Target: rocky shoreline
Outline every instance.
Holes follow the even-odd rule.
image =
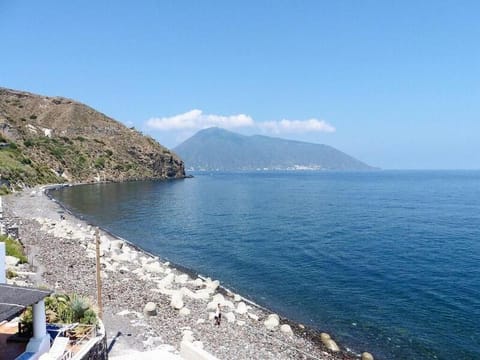
[[[354,359],[359,357],[342,350],[336,351],[329,350],[329,338],[270,312],[221,287],[217,280],[201,278],[190,272],[163,261],[119,238],[100,230],[102,280],[103,318],[110,343],[110,356],[120,355],[129,350],[145,351],[160,348],[177,354],[181,339],[191,341],[220,359],[323,359],[327,360]],[[96,303],[95,247],[95,228],[62,209],[60,205],[46,196],[44,188],[37,187],[29,190],[3,197],[4,216],[8,222],[18,224],[19,237],[26,250],[32,272],[24,271],[25,275],[13,281],[23,285],[45,286],[59,292],[76,293],[91,299],[92,303]],[[222,304],[223,319],[220,326],[214,326],[213,318],[217,302]]]

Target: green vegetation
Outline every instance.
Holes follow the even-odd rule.
[[[63,324],[67,324],[78,323],[88,325],[96,325],[98,322],[98,318],[96,313],[89,301],[85,298],[75,295],[57,294],[53,294],[45,298],[45,306],[46,318],[48,323]],[[22,315],[20,321],[22,325],[23,333],[31,333],[33,330],[33,319],[32,308],[28,307]],[[74,335],[79,336],[84,329],[79,327]]]
[[[4,242],[5,243],[6,253],[7,256],[13,256],[19,259],[21,264],[22,263],[26,263],[27,262],[27,258],[24,253],[23,248],[23,247],[20,243],[20,242],[5,235],[0,235],[0,242]]]
[[[11,279],[17,277],[18,275],[15,271],[11,269],[7,269],[6,274],[7,279]]]
[[[99,169],[103,169],[105,166],[105,157],[101,156],[96,159],[94,164],[95,168]]]
[[[11,193],[10,189],[4,184],[0,186],[0,196],[7,195]]]
[[[35,165],[29,157],[24,156],[23,151],[15,143],[11,142],[9,147],[1,148],[0,151],[0,167],[2,175],[2,179],[6,180],[11,184],[17,185],[22,184],[29,186],[33,186],[39,184],[62,182],[63,180],[55,175],[51,170],[44,166]],[[34,146],[33,141],[31,146]],[[5,192],[5,189],[1,191]]]

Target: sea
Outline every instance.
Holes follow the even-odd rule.
[[[194,178],[171,181],[151,181],[86,185],[61,188],[51,194],[74,213],[160,257],[204,275],[220,280],[222,284],[272,311],[317,330],[328,332],[342,346],[356,353],[369,351],[378,359],[480,359],[480,171],[379,171],[357,172],[304,171],[274,172],[259,171],[230,173],[214,172],[194,173]]]

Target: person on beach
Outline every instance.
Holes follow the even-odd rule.
[[[222,316],[221,311],[220,302],[219,304],[218,302],[216,311],[215,316],[215,325],[220,325],[221,317]]]

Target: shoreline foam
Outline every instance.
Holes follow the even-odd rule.
[[[302,358],[325,359],[352,359],[358,356],[342,351],[334,354],[328,353],[322,344],[318,332],[304,327],[286,318],[281,318],[281,323],[288,325],[293,329],[294,335],[281,333],[278,329],[273,332],[266,329],[262,322],[272,313],[250,300],[233,293],[228,288],[220,287],[203,300],[182,297],[191,314],[182,316],[170,304],[173,293],[187,287],[200,279],[202,283],[201,287],[194,286],[190,291],[200,290],[213,281],[202,277],[193,270],[177,265],[165,264],[162,259],[101,228],[100,234],[104,244],[102,260],[104,281],[102,289],[107,287],[104,298],[104,319],[111,338],[125,331],[131,336],[123,337],[123,345],[118,336],[112,351],[128,348],[139,350],[153,349],[166,343],[177,347],[186,330],[195,334],[195,338],[203,342],[205,349],[222,359],[238,359],[263,358],[279,359]],[[20,235],[41,274],[38,278],[57,290],[69,292],[75,291],[93,298],[95,293],[94,281],[84,282],[95,275],[89,269],[93,263],[91,241],[93,227],[49,195],[52,186],[10,196],[7,200],[8,215],[22,219]],[[242,300],[249,308],[246,314],[237,313],[236,309],[224,310],[224,315],[232,313],[235,320],[229,323],[226,317],[220,328],[216,329],[212,324],[207,305],[218,294],[223,295],[224,301],[236,305]],[[53,255],[48,245],[54,245],[54,239],[60,248],[57,252],[77,249],[75,255],[80,259],[79,244],[87,253],[88,264],[75,262],[70,257],[60,257],[61,261],[52,262],[47,260],[46,254]],[[72,276],[68,273],[63,274],[64,282],[47,269],[82,266],[83,275],[87,268],[88,276]],[[133,253],[133,258],[142,260],[124,262],[108,253],[112,243]],[[146,317],[141,313],[149,297],[157,304],[158,316]],[[156,263],[155,267],[163,270],[162,277],[139,271],[139,267],[149,263]],[[173,272],[172,289],[159,289],[159,282]],[[43,205],[37,210],[48,215],[41,220],[32,210],[34,205]],[[133,283],[127,276],[136,273],[140,274]],[[61,211],[66,212],[65,220],[60,220]],[[174,280],[178,278],[186,280],[178,283]],[[136,291],[140,293],[136,298],[132,298]],[[105,252],[105,245],[108,241],[110,245]],[[116,262],[114,269],[107,268]],[[248,311],[252,312],[252,317],[248,316]],[[75,280],[83,285],[75,284]],[[111,286],[112,279],[116,283]],[[120,246],[118,240],[124,244]]]

